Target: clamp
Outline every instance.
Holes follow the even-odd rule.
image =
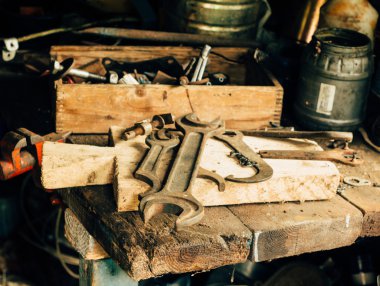
[[[0,141],[0,180],[7,180],[22,174],[33,169],[36,165],[41,166],[42,156],[42,148],[44,141],[64,142],[71,132],[61,133],[53,133],[43,136],[34,133],[25,128],[20,128],[16,130],[6,133]]]

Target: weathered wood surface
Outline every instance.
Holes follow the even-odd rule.
[[[115,211],[116,207],[113,201],[112,190],[111,186],[94,186],[74,189],[67,189],[59,191],[64,201],[82,223],[87,230],[99,243],[104,249],[127,273],[134,280],[144,279],[168,273],[178,273],[207,270],[225,265],[244,262],[248,256],[252,237],[250,231],[226,207],[213,207],[205,209],[205,215],[201,222],[185,231],[178,232],[174,231],[175,216],[169,215],[160,215],[152,219],[150,223],[145,226],[139,214],[135,212],[119,213]]]
[[[64,226],[65,236],[70,243],[84,259],[89,260],[97,260],[110,257],[101,246],[94,238],[84,227],[83,225],[75,215],[70,209],[66,209],[64,216],[65,224]]]
[[[367,186],[359,187],[345,186],[341,193],[344,198],[361,210],[364,216],[363,227],[361,234],[362,237],[371,236],[380,236],[380,187]],[[356,136],[354,142],[351,147],[359,151],[365,162],[364,164],[358,167],[351,167],[340,164],[337,165],[343,176],[354,176],[367,179],[374,183],[380,183],[380,154],[368,147],[360,137]]]
[[[363,217],[360,211],[340,197],[336,196],[330,200],[318,202],[293,203],[275,204],[261,204],[236,206],[228,207],[252,232],[253,237],[251,250],[249,259],[256,262],[263,261],[306,253],[337,248],[340,247],[350,245],[357,239],[361,231]]]
[[[232,85],[224,86],[193,86],[147,85],[72,84],[63,84],[59,80],[56,84],[56,131],[69,130],[78,133],[105,133],[112,124],[127,127],[142,119],[149,118],[156,114],[172,112],[178,117],[194,111],[202,120],[210,120],[220,116],[225,120],[228,128],[252,129],[268,126],[269,122],[279,123],[281,117],[283,89],[276,79],[268,72],[261,70],[265,77],[270,79],[271,85],[261,86],[244,85],[246,69],[245,64],[234,62],[243,60],[247,53],[247,49],[241,48],[215,48],[214,51],[232,60],[228,61],[212,53],[207,68],[208,72],[225,72],[230,76]],[[84,67],[89,71],[104,73],[101,63],[101,58],[108,57],[116,60],[139,61],[170,55],[174,56],[181,64],[185,64],[191,57],[200,55],[198,49],[186,47],[72,47],[53,47],[50,54],[60,60],[72,56],[76,61],[76,67]]]
[[[118,211],[129,211],[138,209],[138,194],[148,191],[150,187],[147,183],[134,178],[134,173],[147,148],[144,142],[144,137],[139,137],[134,141],[124,141],[119,139],[123,129],[115,127],[111,133],[115,144],[115,148],[63,144],[46,142],[43,148],[42,171],[42,183],[45,188],[52,189],[78,186],[108,184],[113,183],[116,202]],[[206,179],[197,179],[192,190],[193,195],[205,206],[227,205],[247,203],[322,200],[332,198],[336,193],[340,178],[339,172],[333,163],[322,161],[283,160],[268,159],[267,161],[273,168],[274,174],[271,179],[260,183],[246,184],[231,182],[226,182],[226,188],[225,192],[220,192],[214,182]],[[224,177],[232,174],[237,177],[247,177],[252,175],[254,171],[250,168],[241,168],[235,159],[228,156],[231,150],[221,142],[212,139],[208,141],[201,162],[203,168],[214,171]],[[310,141],[300,140],[283,140],[263,138],[245,137],[245,142],[256,151],[260,149],[287,149],[320,150],[319,146]]]

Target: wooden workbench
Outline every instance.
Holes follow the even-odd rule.
[[[66,235],[85,259],[99,259],[111,256],[135,281],[169,273],[178,273],[208,270],[225,265],[243,262],[247,259],[254,261],[263,261],[305,253],[331,249],[349,245],[355,242],[358,237],[380,236],[380,188],[372,187],[345,187],[340,194],[330,200],[313,202],[257,204],[225,207],[208,207],[202,221],[185,232],[175,232],[173,229],[175,218],[170,215],[154,218],[152,222],[145,226],[137,212],[117,213],[115,208],[111,186],[94,186],[88,187],[65,189],[59,192],[70,209],[66,214]],[[350,167],[338,165],[342,175],[353,175],[369,179],[375,182],[380,182],[380,164],[379,155],[364,145],[361,140],[357,140],[351,147],[360,150],[366,163],[358,167]]]

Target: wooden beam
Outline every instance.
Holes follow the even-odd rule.
[[[123,128],[119,127],[111,127],[111,141],[115,144],[114,148],[83,146],[46,142],[43,148],[42,171],[42,182],[44,187],[50,189],[101,184],[113,184],[116,203],[118,211],[132,211],[138,209],[138,194],[148,191],[150,186],[146,183],[135,178],[134,173],[148,148],[144,143],[145,139],[142,135],[131,141],[124,141],[120,139]],[[226,188],[225,192],[220,192],[215,183],[205,179],[197,179],[192,190],[193,195],[205,206],[229,205],[246,203],[296,201],[323,200],[332,198],[336,193],[340,178],[339,171],[332,162],[320,161],[283,160],[268,159],[267,161],[272,167],[275,173],[271,179],[260,183],[245,184],[226,181]],[[211,139],[207,143],[201,163],[202,168],[214,171],[223,177],[233,174],[238,177],[247,177],[253,175],[253,169],[241,167],[234,158],[228,157],[231,150],[221,142]],[[285,149],[320,150],[320,147],[313,142],[305,140],[281,140],[253,137],[245,137],[245,141],[253,150],[266,149]]]
[[[110,257],[101,246],[94,238],[84,227],[80,221],[70,209],[66,209],[64,215],[65,223],[64,228],[65,232],[65,236],[70,243],[81,256],[86,260],[97,260],[102,259]]]
[[[335,196],[332,200],[317,202],[273,204],[262,204],[235,206],[229,208],[252,232],[253,238],[251,250],[249,259],[256,262],[263,261],[306,253],[337,248],[352,244],[359,237],[361,230],[363,217],[360,211],[339,196]]]
[[[185,231],[178,232],[174,231],[175,216],[169,215],[161,215],[156,217],[146,226],[137,212],[119,213],[114,211],[116,207],[113,201],[112,187],[108,186],[94,186],[75,189],[67,189],[59,191],[64,201],[83,224],[88,231],[131,278],[135,280],[145,279],[168,273],[178,273],[209,270],[225,265],[244,262],[247,258],[252,238],[251,233],[226,207],[207,208],[203,220],[198,224]]]

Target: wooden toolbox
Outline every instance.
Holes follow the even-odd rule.
[[[268,72],[247,58],[248,48],[213,48],[207,67],[207,72],[222,72],[229,75],[231,84],[222,86],[188,85],[184,86],[156,84],[138,85],[86,84],[82,83],[66,84],[59,80],[55,82],[56,102],[56,131],[65,131],[69,130],[75,133],[106,133],[111,125],[129,126],[140,120],[151,117],[156,114],[171,112],[178,116],[194,112],[203,120],[211,120],[219,116],[225,120],[227,128],[240,129],[253,129],[268,126],[269,122],[280,123],[282,107],[283,89],[276,79]],[[75,67],[104,75],[105,71],[101,60],[106,57],[121,61],[140,61],[167,56],[173,56],[182,64],[187,63],[191,57],[198,57],[200,49],[189,47],[174,47],[126,46],[122,47],[106,46],[94,46],[90,47],[74,46],[56,46],[51,48],[51,56],[60,61],[66,58],[71,57],[75,59]]]

